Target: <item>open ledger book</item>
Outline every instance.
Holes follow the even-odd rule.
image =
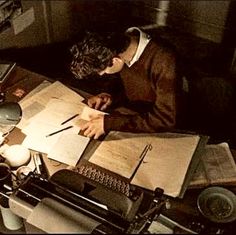
[[[211,186],[215,185],[234,186],[236,185],[236,166],[234,158],[230,148],[227,142],[223,142],[218,144],[207,144],[204,151],[202,155],[199,163],[190,183],[189,187],[194,188],[203,188],[211,185]]]
[[[208,139],[208,138],[204,136],[184,134],[174,133],[148,134],[137,134],[117,132],[113,131],[108,134],[91,156],[89,160],[92,163],[115,173],[129,179],[131,184],[139,186],[153,191],[158,187],[163,189],[165,194],[174,197],[182,197],[186,189],[191,178],[191,176],[198,163],[200,155]]]

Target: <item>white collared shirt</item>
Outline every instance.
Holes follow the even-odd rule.
[[[134,56],[130,62],[126,63],[128,67],[130,67],[137,61],[138,61],[144,50],[147,45],[151,39],[150,35],[147,34],[142,31],[137,27],[130,27],[132,28],[128,28],[126,32],[131,32],[135,30],[139,31],[140,36],[139,38],[139,42],[137,50]]]

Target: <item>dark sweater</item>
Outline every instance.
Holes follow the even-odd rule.
[[[111,130],[131,132],[154,132],[167,131],[176,127],[177,117],[177,113],[179,105],[181,91],[178,80],[180,77],[177,73],[177,68],[176,57],[173,51],[169,48],[161,44],[158,44],[151,40],[146,47],[138,61],[133,64],[130,68],[125,65],[120,74],[125,90],[125,94],[120,93],[120,96],[123,96],[124,106],[133,106],[129,104],[135,104],[132,109],[139,112],[124,115],[124,114],[117,112],[113,112],[109,115],[106,115],[104,121],[104,128],[106,133]],[[121,98],[119,97],[113,97],[114,100]]]

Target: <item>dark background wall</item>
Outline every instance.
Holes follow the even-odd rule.
[[[15,46],[19,47],[33,45],[38,45],[50,42],[60,41],[70,37],[84,28],[95,28],[99,30],[120,28],[132,25],[168,25],[181,31],[189,33],[193,35],[219,43],[223,40],[225,34],[230,33],[234,30],[235,17],[233,13],[235,9],[235,5],[234,1],[227,1],[177,0],[164,1],[152,0],[58,0],[40,0],[34,1],[26,0],[22,0],[23,13],[33,6],[35,18],[33,23],[18,35],[14,35],[12,28],[8,28],[0,34],[0,48]]]
[[[122,29],[132,26],[141,26],[145,29],[153,36],[161,36],[171,41],[179,50],[181,54],[194,64],[222,73],[229,70],[235,71],[234,58],[234,52],[236,40],[235,15],[235,1],[231,0],[226,1],[178,0],[161,1],[155,0],[45,0],[22,0],[23,17],[22,18],[26,23],[30,20],[23,14],[33,8],[34,19],[31,24],[18,34],[14,33],[13,27],[10,27],[0,33],[0,59],[9,58],[9,51],[12,57],[10,59],[14,60],[14,57],[22,64],[27,66],[30,62],[32,68],[38,72],[40,62],[41,64],[40,69],[46,68],[50,64],[56,68],[60,65],[52,62],[65,54],[58,54],[66,41],[78,35],[84,30],[89,29],[100,31],[109,31]],[[12,48],[23,49],[33,47],[39,48],[35,55],[25,50],[25,58],[19,58],[17,52],[12,53]],[[52,44],[54,45],[52,51],[40,50]],[[48,74],[58,76],[58,73]],[[31,64],[35,61],[34,65]]]

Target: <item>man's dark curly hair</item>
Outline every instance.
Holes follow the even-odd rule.
[[[70,69],[77,79],[89,78],[93,75],[97,74],[102,71],[107,67],[112,65],[112,59],[120,53],[126,50],[130,42],[130,38],[124,33],[112,33],[107,36],[103,35],[99,35],[96,33],[86,32],[84,38],[80,41],[74,44],[70,49],[71,54],[72,56],[72,60],[70,64]]]

